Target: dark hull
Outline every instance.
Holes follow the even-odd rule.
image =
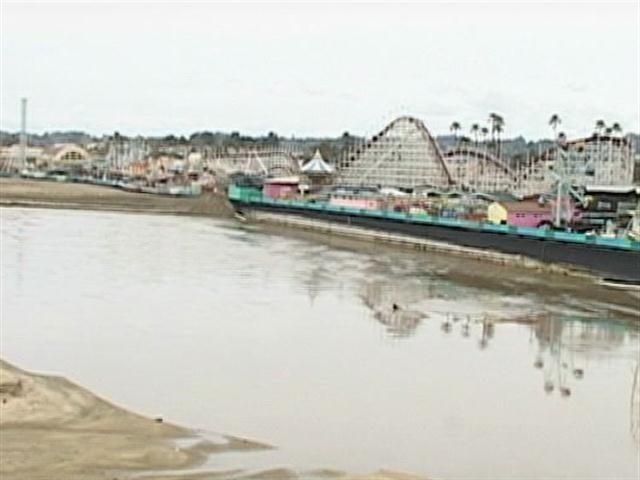
[[[547,263],[564,264],[586,270],[603,277],[640,283],[640,252],[636,251],[610,248],[587,244],[575,244],[549,239],[532,238],[511,234],[484,232],[462,228],[441,226],[401,220],[360,216],[349,213],[329,212],[277,205],[259,204],[252,203],[249,207],[246,203],[231,200],[238,211],[255,210],[283,214],[292,214],[309,218],[406,235],[414,237],[441,241],[463,246],[496,251],[509,254],[523,255]]]

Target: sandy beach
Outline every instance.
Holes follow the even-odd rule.
[[[85,479],[124,478],[123,473],[178,469],[197,466],[211,453],[224,451],[269,448],[265,445],[227,436],[227,443],[217,444],[195,438],[194,433],[185,428],[131,413],[97,397],[88,391],[61,377],[28,373],[0,359],[0,476],[4,479],[24,479],[47,478]],[[194,437],[196,441],[189,448],[178,448],[176,440]]]
[[[327,470],[308,472],[296,472],[282,468],[249,473],[238,470],[231,471],[175,473],[181,469],[192,469],[199,466],[212,454],[274,448],[266,444],[230,436],[224,436],[224,442],[216,443],[202,439],[192,430],[168,423],[159,418],[148,418],[125,410],[116,406],[62,377],[37,374],[24,371],[0,359],[0,478],[7,480],[61,479],[76,480],[93,480],[137,478],[164,480],[189,479],[293,479],[313,477],[349,480],[414,480],[420,478],[406,474],[382,471],[365,476],[351,476],[339,471]],[[180,441],[190,439],[188,447],[182,447]]]
[[[86,184],[46,181],[38,181],[14,178],[0,178],[0,206],[11,206],[98,210],[174,214],[228,216],[232,214],[231,208],[227,202],[224,193],[207,193],[197,198],[175,197],[128,192],[114,188]]]

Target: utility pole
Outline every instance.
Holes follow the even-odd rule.
[[[26,169],[26,161],[27,135],[26,131],[27,99],[22,97],[21,102],[21,121],[20,144],[20,170]]]

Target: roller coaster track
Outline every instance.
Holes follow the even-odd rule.
[[[516,178],[516,172],[507,165],[504,161],[485,151],[480,150],[476,148],[462,147],[457,147],[448,150],[444,153],[444,157],[448,159],[458,156],[469,157],[480,160],[484,160],[489,163],[493,164],[503,171],[506,174],[510,176],[514,179]]]
[[[448,185],[454,184],[454,179],[440,147],[422,121],[414,117],[408,116],[401,116],[392,121],[378,133],[374,135],[352,151],[342,163],[341,168],[344,171],[356,166],[361,159],[369,152],[374,152],[381,157],[374,161],[374,163],[383,163],[382,160],[389,158],[390,152],[386,150],[400,147],[415,142],[416,138],[411,138],[411,133],[417,133],[419,140],[424,142],[427,157],[432,154],[445,177]],[[381,142],[392,140],[396,140],[393,146],[391,145],[380,147]]]

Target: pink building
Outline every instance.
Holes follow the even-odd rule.
[[[522,227],[540,227],[554,224],[554,204],[545,204],[541,205],[535,200],[526,200],[518,202],[503,202],[499,205],[504,209],[506,216],[506,221],[496,222]],[[582,213],[568,198],[562,203],[563,219],[570,219],[569,222],[572,223],[578,220],[582,217]]]
[[[382,209],[384,205],[384,200],[381,198],[373,196],[338,195],[336,196],[331,196],[329,203],[332,205],[348,207],[358,209]]]
[[[491,222],[498,224],[506,224],[524,227],[538,227],[552,221],[552,210],[550,205],[541,205],[535,200],[527,200],[518,202],[495,202],[489,205],[487,212],[487,219]]]
[[[507,224],[524,227],[538,227],[546,223],[550,223],[552,220],[552,211],[550,205],[539,205],[537,201],[525,201],[521,202],[515,202],[506,204],[507,212]]]
[[[265,196],[275,199],[282,198],[292,197],[298,194],[299,184],[299,177],[283,177],[281,178],[277,178],[267,179],[264,183],[263,192]]]

